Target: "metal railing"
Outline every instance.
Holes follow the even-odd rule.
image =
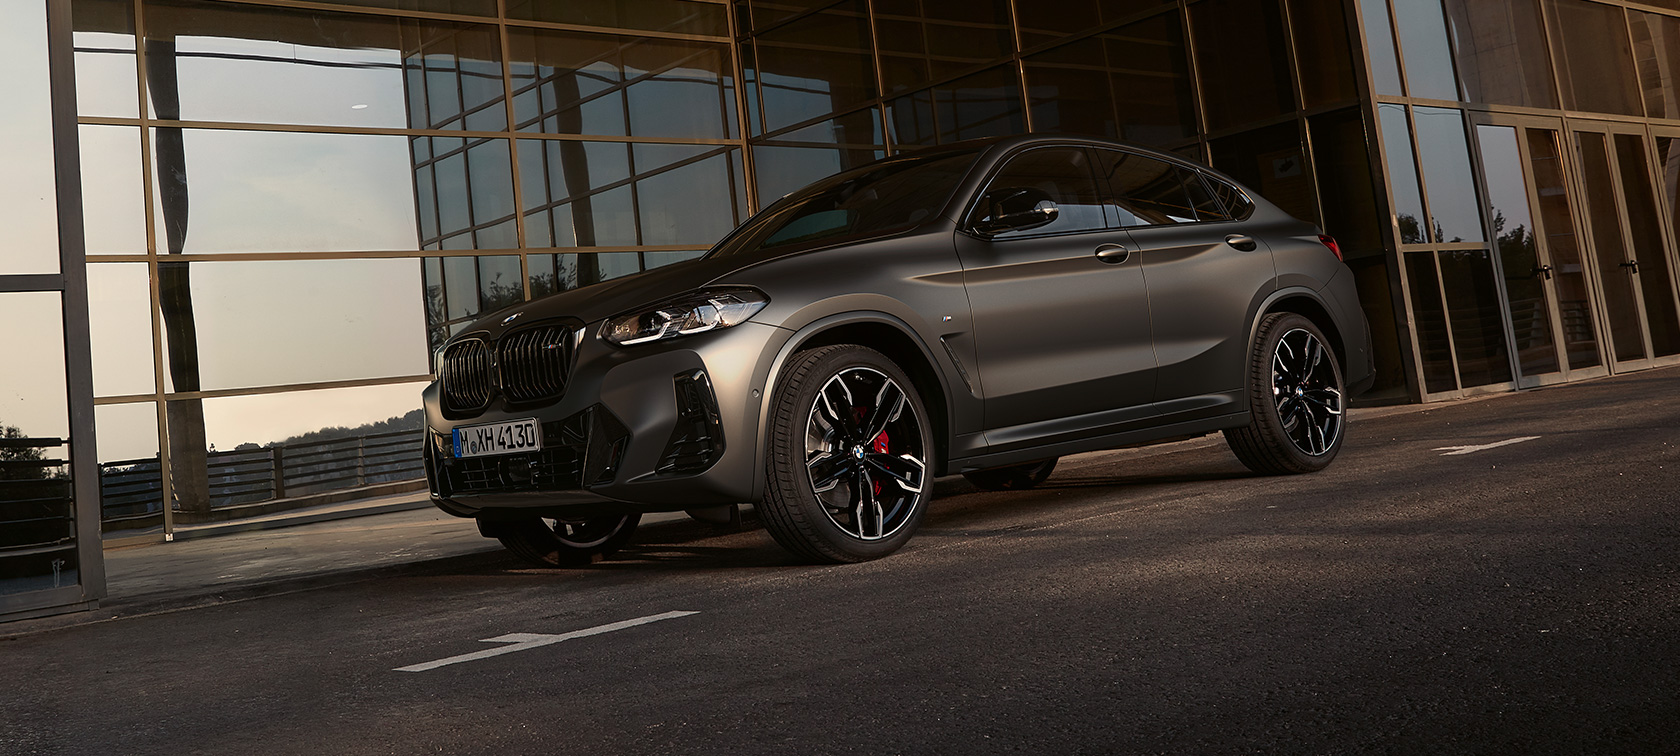
[[[422,431],[417,429],[253,449],[208,452],[206,466],[211,510],[281,499],[302,497],[324,492],[421,478],[425,474],[420,453]],[[163,503],[161,468],[156,458],[101,463],[101,481],[104,498],[103,518],[107,525],[120,522],[146,526],[148,518],[161,518]],[[177,502],[176,511],[184,510]]]

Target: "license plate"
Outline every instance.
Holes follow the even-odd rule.
[[[455,458],[467,458],[541,450],[540,426],[535,418],[497,423],[453,428],[453,450]]]

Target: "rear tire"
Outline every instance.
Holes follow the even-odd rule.
[[[612,515],[584,520],[554,520],[535,517],[502,522],[480,522],[481,532],[496,538],[511,552],[532,565],[551,568],[589,565],[602,560],[624,546],[635,532],[641,517],[638,512],[624,515]]]
[[[931,467],[932,433],[921,398],[906,373],[882,353],[857,345],[835,345],[804,351],[792,356],[772,397],[766,492],[759,516],[776,542],[797,556],[814,562],[853,563],[881,558],[898,550],[916,532],[932,494]]]
[[[1052,458],[1047,460],[1031,463],[962,473],[963,477],[976,487],[986,491],[1024,490],[1033,488],[1045,481],[1053,472],[1059,458]]]
[[[1261,322],[1251,351],[1248,380],[1251,421],[1246,427],[1224,430],[1228,444],[1241,462],[1256,473],[1275,475],[1315,472],[1328,466],[1340,450],[1345,432],[1346,401],[1342,375],[1335,353],[1318,327],[1301,315],[1286,312],[1267,315]]]

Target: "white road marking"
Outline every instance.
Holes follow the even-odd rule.
[[[1469,454],[1495,448],[1511,445],[1541,438],[1537,436],[1529,436],[1510,439],[1494,443],[1482,445],[1440,447],[1433,450],[1445,452],[1442,456],[1448,456]]]
[[[423,672],[450,665],[489,658],[504,654],[528,650],[579,638],[602,634],[669,619],[684,617],[699,613],[692,611],[673,611],[561,634],[514,633],[481,640],[481,642],[510,644],[501,647],[455,656],[429,662],[397,668],[393,671],[410,672]]]

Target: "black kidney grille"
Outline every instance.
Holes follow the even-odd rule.
[[[490,370],[490,350],[482,340],[469,339],[450,346],[444,353],[441,378],[443,395],[449,409],[457,411],[475,410],[487,405],[491,391]]]
[[[503,338],[498,345],[498,350],[502,389],[510,401],[521,402],[545,400],[561,396],[567,387],[571,330],[557,326],[545,326],[518,331]]]

